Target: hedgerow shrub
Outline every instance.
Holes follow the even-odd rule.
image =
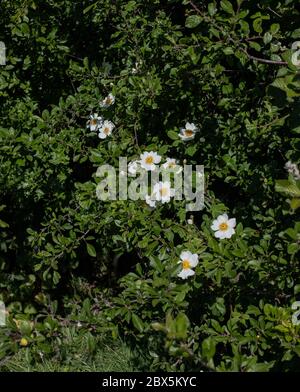
[[[144,354],[144,368],[155,370],[196,370],[243,371],[296,370],[299,366],[300,346],[299,326],[292,322],[292,305],[300,294],[299,241],[300,226],[298,214],[299,180],[292,173],[287,181],[286,161],[299,162],[299,68],[292,63],[292,44],[300,38],[298,22],[300,9],[297,1],[213,1],[209,3],[185,0],[156,1],[19,1],[1,1],[0,39],[7,45],[7,65],[0,67],[0,110],[2,123],[0,130],[0,179],[1,297],[7,304],[19,301],[30,306],[29,319],[39,312],[43,296],[48,295],[54,300],[73,291],[74,278],[85,278],[94,287],[92,296],[101,298],[100,324],[106,321]],[[191,215],[185,211],[185,202],[160,204],[153,210],[143,201],[101,201],[96,197],[97,167],[106,163],[118,168],[119,156],[134,162],[144,151],[156,151],[165,161],[167,157],[175,158],[181,164],[203,164],[205,169],[205,208]],[[235,234],[230,239],[217,239],[211,227],[213,220],[225,213],[236,220]],[[200,258],[194,275],[185,280],[178,278],[180,254],[188,250]],[[86,126],[89,116],[96,113],[116,126],[108,137],[101,139]],[[130,271],[116,285],[114,255],[123,255]],[[177,135],[186,122],[193,122],[200,129],[193,140],[185,141]],[[113,105],[102,107],[101,102],[110,93],[116,98]],[[274,191],[277,179],[277,189],[293,200],[287,205],[285,196]],[[30,329],[27,338],[37,345]],[[109,300],[102,298],[109,286]]]

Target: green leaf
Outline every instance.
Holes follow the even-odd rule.
[[[234,11],[231,3],[227,0],[222,0],[220,4],[222,9],[226,12],[232,15],[234,15]]]
[[[185,151],[187,155],[192,156],[194,155],[197,150],[197,145],[191,145],[193,146],[189,146],[188,149],[187,147]]]
[[[263,32],[262,25],[262,19],[260,18],[256,19],[255,19],[253,23],[253,29],[256,31],[254,32],[261,33]]]
[[[273,25],[272,23],[270,30],[271,30],[271,34],[275,35],[280,29],[280,25],[278,23],[274,23]]]
[[[176,337],[179,339],[185,339],[188,335],[188,330],[190,323],[188,317],[183,313],[179,313],[176,318],[175,323],[176,321]]]
[[[300,284],[298,284],[294,286],[294,295],[298,295],[296,294],[300,293]]]
[[[54,271],[53,274],[53,283],[56,285],[59,283],[61,276],[57,271]]]
[[[140,317],[133,313],[132,316],[132,322],[135,328],[140,332],[142,332],[144,328],[144,325]]]
[[[272,37],[273,38],[271,33],[267,32],[264,34],[263,40],[266,45],[272,41]]]
[[[92,257],[96,257],[96,251],[93,245],[89,243],[86,243],[87,250],[88,254]]]
[[[194,28],[198,26],[201,23],[202,19],[199,15],[190,15],[192,16],[188,16],[186,20],[185,25],[188,28]]]
[[[232,47],[225,47],[223,50],[224,54],[229,55],[235,54],[234,53],[234,51]]]
[[[179,138],[178,133],[175,131],[171,130],[167,132],[168,137],[172,140],[178,140]]]
[[[156,331],[165,331],[165,326],[163,324],[156,322],[155,322],[151,324],[151,327]]]
[[[217,11],[217,10],[214,3],[209,3],[208,6],[208,12],[210,16],[213,16]]]
[[[97,2],[95,2],[95,3],[90,5],[83,10],[84,15],[85,14],[88,13],[91,9],[96,7],[97,6]]]
[[[293,210],[295,210],[299,208],[300,206],[300,198],[294,198],[290,201],[290,205]]]
[[[0,221],[0,228],[5,228],[10,226],[5,222],[1,220]]]
[[[215,354],[216,350],[216,344],[214,340],[210,337],[209,337],[202,341],[202,356],[208,360],[212,359]]]
[[[183,292],[178,293],[175,298],[175,302],[178,304],[184,301],[186,295],[185,291],[181,291]]]
[[[275,190],[278,192],[285,193],[289,196],[296,198],[300,197],[300,190],[296,184],[297,183],[291,183],[291,181],[289,180],[277,180],[275,186]]]

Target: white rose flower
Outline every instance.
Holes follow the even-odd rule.
[[[194,268],[198,265],[199,259],[198,261],[198,256],[197,254],[193,254],[189,251],[183,251],[180,256],[180,261],[177,263],[182,265],[182,270],[179,272],[178,277],[185,279],[189,277],[189,276],[193,276],[195,273],[193,269]]]
[[[185,125],[185,127],[180,129],[179,137],[184,141],[186,141],[194,139],[195,135],[198,130],[194,123],[189,123],[188,121]]]
[[[98,116],[98,113],[96,113],[91,115],[87,123],[87,128],[90,128],[90,131],[95,132],[101,127],[103,122],[103,118],[100,116]]]
[[[144,153],[140,155],[141,160],[140,161],[142,167],[148,171],[153,171],[157,168],[156,167],[155,165],[161,161],[161,156],[160,156],[155,152],[152,151],[148,152],[144,152]]]
[[[215,237],[220,239],[231,238],[235,231],[234,227],[236,226],[236,220],[235,218],[229,219],[227,214],[223,214],[223,215],[218,216],[216,220],[214,220],[211,226],[211,229],[215,231]]]
[[[154,185],[153,192],[153,197],[154,195],[156,201],[160,201],[163,203],[165,203],[170,202],[171,196],[172,198],[175,194],[175,193],[174,189],[171,189],[171,185],[170,182],[166,181],[167,182],[159,182]]]
[[[174,158],[166,158],[166,162],[162,165],[163,168],[167,170],[169,169],[176,170],[176,174],[180,173],[183,169],[181,166],[179,166]]]
[[[99,130],[99,135],[98,133],[99,138],[104,139],[111,134],[115,126],[111,121],[105,120],[100,129]]]
[[[115,100],[115,97],[110,93],[100,104],[101,107],[106,108],[114,104]]]

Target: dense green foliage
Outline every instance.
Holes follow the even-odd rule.
[[[114,338],[119,335],[141,355],[140,368],[151,370],[284,371],[300,369],[300,326],[292,325],[292,304],[300,297],[300,273],[299,256],[300,224],[298,215],[300,180],[288,175],[284,167],[287,161],[299,163],[300,103],[299,67],[292,64],[292,44],[300,38],[298,0],[264,1],[115,0],[82,1],[60,0],[1,0],[0,40],[7,46],[7,64],[0,67],[0,295],[9,310],[7,327],[0,327],[0,357],[7,357],[28,344],[33,360],[39,362],[41,351],[48,359],[57,354],[55,347],[66,347],[66,336],[78,322],[85,324],[77,339],[86,342],[88,354],[93,355],[99,334]],[[134,161],[145,151],[156,151],[162,156],[176,158],[180,163],[203,164],[205,169],[205,209],[195,213],[191,224],[183,202],[168,203],[151,210],[144,201],[99,201],[96,196],[96,167],[106,163],[118,167],[120,155]],[[235,235],[228,239],[216,239],[210,226],[215,218],[226,212],[237,221]],[[199,255],[195,276],[185,281],[177,277],[180,253],[186,249]],[[111,135],[102,140],[85,126],[91,113],[98,113],[116,126]],[[178,138],[178,131],[189,120],[200,128],[194,140],[186,142]],[[115,96],[115,104],[102,109],[99,104],[110,92]],[[120,275],[112,261],[117,253],[125,264]]]

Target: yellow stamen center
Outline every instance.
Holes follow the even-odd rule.
[[[103,132],[104,132],[105,135],[108,135],[110,131],[111,130],[107,127],[105,127]]]
[[[224,231],[226,231],[228,228],[228,224],[224,222],[223,224],[222,222],[219,226],[219,230]]]
[[[97,120],[96,119],[92,119],[90,123],[92,124],[90,125],[94,125],[93,126],[97,124]]]
[[[161,188],[160,191],[161,196],[163,197],[168,195],[168,189],[166,188]]]
[[[188,136],[189,137],[193,135],[195,133],[191,130],[187,130],[189,129],[185,130],[185,136]]]
[[[154,160],[152,156],[148,156],[145,160],[146,164],[150,164],[148,165],[152,164]]]
[[[106,100],[106,104],[109,105],[111,104],[112,100],[110,97],[107,97]]]
[[[182,268],[185,269],[189,269],[190,267],[190,262],[187,260],[183,260],[182,264]]]

